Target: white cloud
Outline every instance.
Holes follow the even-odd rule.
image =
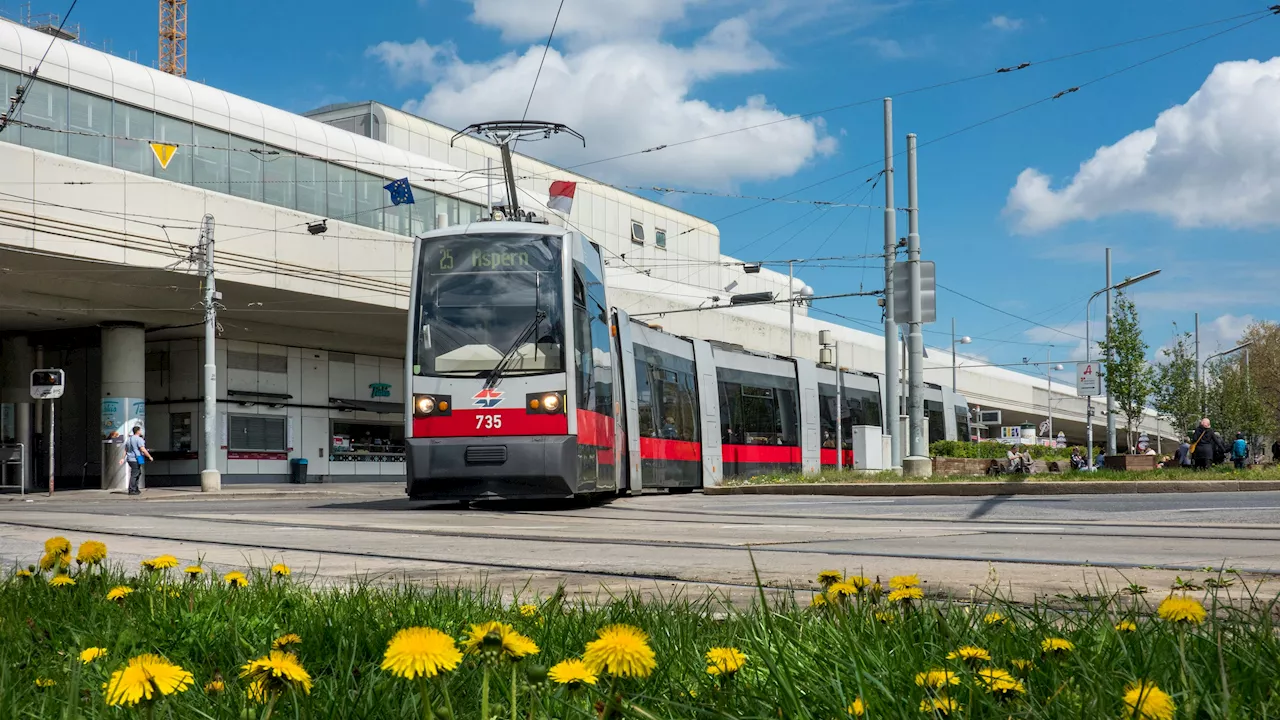
[[[690,46],[680,47],[654,39],[591,42],[564,52],[553,47],[546,59],[528,117],[562,122],[587,135],[587,150],[559,138],[521,148],[564,165],[784,119],[788,116],[770,105],[763,95],[753,95],[734,108],[719,108],[692,96],[696,84],[726,76],[748,74],[778,67],[773,53],[755,40],[745,19],[724,20]],[[656,182],[723,188],[745,180],[765,180],[792,175],[813,158],[834,152],[836,141],[827,135],[821,118],[789,121],[675,148],[670,151],[640,155],[592,167],[592,174],[608,180],[633,183]],[[487,61],[468,63],[451,46],[418,40],[412,43],[385,42],[369,49],[403,80],[428,83],[431,89],[420,99],[406,103],[405,110],[459,128],[477,120],[521,116],[544,50],[540,44]],[[650,0],[640,3],[655,24],[671,13],[666,3]],[[476,0],[477,15],[481,7],[515,0]],[[596,32],[588,28],[580,31],[583,36]]]
[[[897,40],[869,37],[863,37],[856,40],[857,44],[865,46],[871,49],[883,59],[902,59],[907,57],[908,53]]]
[[[561,12],[556,31],[558,37],[582,41],[631,38],[654,39],[666,25],[684,20],[687,9],[705,4],[710,0],[594,0],[587,2],[568,0]],[[473,21],[499,29],[505,40],[518,42],[544,39],[554,19],[559,0],[473,0]]]
[[[1280,56],[1264,62],[1254,60],[1220,63],[1188,102],[1160,113],[1153,126],[1133,133],[1112,145],[1100,148],[1079,170],[1068,185],[1055,191],[1048,176],[1032,167],[1022,171],[1009,195],[1005,212],[1013,218],[1018,232],[1036,233],[1073,221],[1129,212],[1151,213],[1171,220],[1183,227],[1263,228],[1280,225],[1280,109]]]
[[[1024,19],[1013,18],[1003,15],[995,15],[989,21],[988,26],[1005,31],[1015,31],[1021,28],[1024,23]]]

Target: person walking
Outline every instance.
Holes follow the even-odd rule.
[[[1280,463],[1280,439],[1275,440],[1271,446],[1272,460],[1273,462]]]
[[[1223,442],[1211,428],[1209,418],[1203,418],[1193,436],[1190,449],[1194,462],[1195,470],[1205,470],[1210,468],[1214,461],[1216,453],[1220,451],[1225,453],[1225,447]]]
[[[126,438],[124,444],[126,461],[129,471],[128,495],[132,496],[141,495],[140,485],[144,463],[153,459],[145,445],[141,426],[134,426],[131,435]]]
[[[1248,457],[1248,446],[1242,432],[1238,432],[1231,449],[1231,456],[1235,469],[1243,469],[1245,466],[1245,462]]]

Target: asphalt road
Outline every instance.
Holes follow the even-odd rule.
[[[405,499],[398,486],[353,486],[348,494],[291,498],[259,497],[131,501],[126,498],[67,494],[52,501],[0,503],[0,561],[27,564],[38,558],[41,540],[56,532],[77,540],[94,536],[108,543],[114,559],[130,562],[162,551],[222,568],[282,560],[323,582],[340,582],[354,575],[465,583],[483,580],[543,592],[559,584],[584,594],[631,589],[653,592],[709,587],[731,595],[749,595],[757,577],[772,587],[809,587],[816,572],[829,567],[873,576],[917,572],[935,589],[958,595],[995,587],[1018,598],[1085,591],[1097,585],[1166,587],[1176,577],[1203,579],[1221,569],[1235,569],[1251,582],[1280,581],[1280,493],[1228,493],[998,497],[994,498],[845,498],[790,496],[649,495],[594,505],[505,505],[467,509],[437,508]]]

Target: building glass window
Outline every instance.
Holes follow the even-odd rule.
[[[112,117],[112,104],[110,100],[77,91],[71,89],[69,97],[68,128],[74,131],[101,135],[104,137],[93,137],[86,135],[69,135],[67,139],[68,143],[68,154],[74,158],[104,165],[111,165],[111,142],[107,135],[111,135]]]
[[[328,206],[328,215],[332,218],[349,222],[354,222],[354,215],[356,211],[356,198],[355,183],[357,174],[355,170],[334,164],[329,166],[327,182]]]
[[[170,452],[191,452],[193,445],[192,412],[170,413]]]
[[[167,168],[161,168],[158,160],[154,160],[154,175],[165,180],[187,184],[192,184],[192,158],[190,145],[193,141],[192,123],[156,114],[156,140],[163,143],[176,144],[180,146],[171,159]],[[152,150],[144,143],[139,143],[149,155]]]
[[[452,226],[460,224],[460,214],[459,201],[455,198],[444,196],[438,196],[436,204],[436,215],[443,214],[446,216],[446,226]],[[433,219],[433,227],[435,226]]]
[[[349,219],[354,223],[374,229],[382,229],[382,206],[391,204],[383,201],[384,197],[389,197],[384,188],[387,181],[379,177],[364,173],[358,172],[356,176],[355,192],[356,198],[355,216]]]
[[[67,88],[40,81],[29,83],[26,93],[26,98],[16,119],[23,122],[48,127],[52,130],[42,130],[27,126],[22,128],[21,141],[24,146],[58,154],[66,154],[68,134],[56,131],[66,129],[67,117]]]
[[[279,416],[253,415],[228,415],[228,451],[234,453],[286,453],[287,418]]]
[[[335,462],[403,462],[405,451],[404,428],[403,424],[383,424],[334,421],[332,425],[330,459]]]
[[[258,201],[263,200],[263,145],[259,142],[231,135],[230,142],[230,193],[236,196]]]
[[[645,240],[644,226],[641,222],[632,220],[631,225],[631,235],[632,241],[639,244],[643,244]]]
[[[662,229],[655,229],[655,245],[659,248],[666,249],[667,240],[666,231]]]
[[[295,190],[298,180],[295,174],[296,158],[292,152],[268,146],[267,151],[277,151],[279,155],[265,155],[261,162],[263,178],[263,199],[266,203],[285,208],[295,208]]]
[[[303,212],[320,216],[327,216],[326,207],[327,163],[317,159],[298,156],[296,160],[296,209]]]
[[[0,100],[7,109],[8,99],[14,95],[19,82],[19,75],[4,69],[0,67]],[[20,126],[14,125],[9,125],[4,132],[0,132],[0,142],[20,143]]]
[[[146,140],[154,137],[154,113],[149,111],[116,102],[114,114],[114,135],[118,137],[113,142],[113,163],[116,168],[149,176],[154,175],[153,154]]]
[[[194,144],[192,148],[193,184],[198,188],[227,194],[231,192],[229,183],[230,175],[230,153],[229,149],[230,137],[227,133],[195,125],[194,130]]]
[[[416,237],[426,233],[432,229],[435,217],[437,196],[432,192],[414,187],[415,204],[410,207],[410,235]]]

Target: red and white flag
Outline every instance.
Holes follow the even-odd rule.
[[[550,187],[549,198],[547,205],[548,209],[568,214],[571,210],[576,189],[576,183],[567,181],[553,181]]]

